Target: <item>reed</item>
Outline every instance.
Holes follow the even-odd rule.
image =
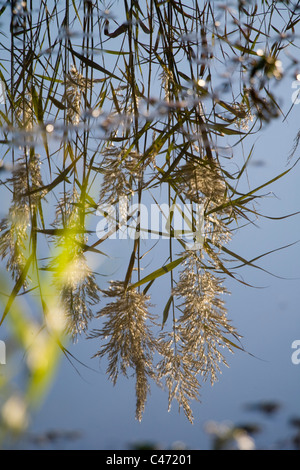
[[[141,420],[150,386],[150,379],[167,387],[170,405],[175,398],[189,420],[193,420],[191,402],[199,397],[201,377],[215,383],[222,364],[228,365],[227,353],[242,349],[238,333],[229,321],[224,298],[226,277],[247,284],[232,268],[233,260],[243,266],[257,267],[246,255],[230,251],[230,241],[236,231],[260,218],[258,203],[263,191],[294,168],[298,160],[291,158],[289,167],[259,186],[244,190],[248,183],[247,168],[254,151],[245,152],[246,144],[272,120],[283,116],[275,85],[298,69],[294,53],[299,44],[296,29],[300,19],[297,1],[236,1],[234,9],[220,2],[137,0],[101,1],[14,1],[2,5],[0,16],[2,22],[0,72],[7,98],[0,111],[1,153],[1,192],[12,201],[0,227],[0,254],[13,281],[10,292],[3,296],[4,309],[1,324],[6,321],[15,302],[38,292],[41,329],[47,328],[46,318],[50,308],[45,294],[49,285],[54,286],[56,304],[62,317],[67,319],[66,333],[73,339],[88,337],[97,342],[95,356],[107,361],[107,374],[115,384],[119,375],[131,369],[136,379],[136,418]],[[167,251],[158,266],[149,265],[147,253],[160,249],[162,241],[149,241],[146,249],[138,235],[142,227],[138,221],[123,280],[107,279],[88,265],[88,254],[103,260],[107,237],[99,240],[90,221],[100,204],[116,205],[125,197],[131,202],[189,204],[192,209],[187,223],[195,233],[197,220],[196,205],[204,206],[204,244],[197,251],[189,250],[186,240],[175,236],[172,215],[168,217],[170,238]],[[151,306],[151,292],[159,287],[162,276],[169,276],[169,291],[161,293],[161,305]],[[68,354],[66,347],[60,343],[63,353]]]

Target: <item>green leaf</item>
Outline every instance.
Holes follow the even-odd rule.
[[[62,101],[57,100],[57,99],[50,95],[49,94],[49,98],[56,107],[61,110],[65,110],[67,108],[60,102]]]
[[[228,125],[220,124],[219,123],[213,124],[209,124],[207,123],[206,125],[208,129],[209,129],[212,131],[216,131],[222,134],[229,135],[245,135],[245,133],[228,127]]]
[[[130,286],[130,289],[133,289],[151,281],[155,280],[160,277],[170,272],[183,262],[186,257],[187,256],[183,256],[177,259],[178,260],[173,261],[166,265],[153,272],[141,280]]]
[[[68,48],[72,54],[73,54],[87,66],[97,70],[110,77],[110,78],[114,78],[120,81],[123,81],[123,79],[122,79],[106,69],[97,63],[90,59],[77,52],[70,48]]]
[[[167,303],[164,309],[163,313],[162,330],[168,318],[171,305],[172,305],[173,300],[173,296],[172,294],[169,298]]]
[[[41,97],[38,95],[36,90],[34,86],[32,86],[32,99],[34,111],[38,121],[41,125],[43,122],[43,115],[44,117],[43,105]]]

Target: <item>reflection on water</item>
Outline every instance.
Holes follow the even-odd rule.
[[[27,429],[32,410],[42,399],[52,381],[61,358],[72,358],[68,344],[93,338],[93,356],[104,360],[107,375],[115,385],[122,376],[135,378],[136,419],[141,422],[152,384],[162,385],[166,391],[169,411],[174,400],[190,422],[194,421],[193,404],[199,400],[204,383],[216,384],[223,366],[230,365],[232,352],[245,353],[238,328],[231,322],[226,302],[228,280],[235,280],[243,286],[253,288],[242,272],[245,267],[264,270],[257,262],[264,256],[261,250],[250,259],[248,249],[238,254],[231,246],[231,239],[242,227],[246,228],[260,216],[256,205],[262,196],[261,192],[293,170],[298,160],[292,157],[287,171],[285,159],[277,176],[267,174],[262,184],[253,184],[249,177],[248,165],[268,170],[269,161],[254,157],[253,139],[267,125],[284,114],[280,104],[280,83],[297,73],[297,63],[292,54],[282,57],[281,51],[297,46],[295,27],[299,19],[297,6],[272,3],[268,11],[262,10],[262,2],[237,3],[237,10],[216,2],[192,2],[192,6],[179,6],[174,2],[120,2],[107,5],[101,1],[87,2],[14,1],[1,3],[0,122],[2,219],[0,225],[0,255],[2,259],[0,336],[13,343],[1,381],[1,434],[20,433]],[[117,253],[121,246],[112,248],[108,237],[97,238],[97,208],[105,203],[116,209],[121,198],[132,203],[156,204],[160,219],[160,229],[150,224],[145,237],[140,213],[136,220],[133,238],[123,251],[124,261],[119,271],[108,276],[108,257]],[[220,439],[235,439],[240,446],[254,445],[245,428],[227,428],[221,432],[218,426],[209,430]],[[74,432],[49,431],[32,440],[41,444],[79,438]],[[124,206],[117,211],[119,231],[123,222],[129,227],[133,217]],[[192,232],[196,243],[200,225],[203,243],[194,251],[184,235]],[[181,238],[177,233],[178,216],[185,229]],[[188,207],[189,211],[174,211],[180,204]],[[204,208],[200,224],[198,205]],[[278,411],[269,404],[268,413]],[[101,215],[108,219],[109,209]]]

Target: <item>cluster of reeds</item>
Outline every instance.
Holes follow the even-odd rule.
[[[6,103],[0,109],[1,151],[1,190],[12,197],[0,227],[0,253],[15,282],[5,303],[2,323],[19,294],[40,293],[43,326],[49,308],[43,276],[54,286],[61,315],[67,317],[66,332],[77,339],[84,333],[99,341],[95,355],[107,361],[107,373],[115,384],[119,374],[132,370],[136,378],[137,418],[141,419],[150,385],[150,378],[168,388],[170,406],[174,398],[192,422],[191,400],[199,398],[201,379],[215,381],[222,366],[228,363],[227,353],[241,348],[238,333],[228,319],[224,296],[227,292],[224,283],[228,275],[243,283],[233,271],[230,262],[237,261],[239,266],[255,265],[244,256],[229,250],[228,244],[235,230],[259,216],[255,203],[264,188],[287,173],[291,168],[257,188],[242,190],[253,149],[243,154],[244,141],[281,113],[276,94],[276,83],[298,70],[292,49],[297,47],[296,27],[300,19],[298,6],[292,2],[258,1],[237,1],[231,6],[218,1],[198,1],[120,0],[107,4],[102,0],[39,2],[14,0],[0,9],[1,25],[9,24],[0,40],[0,78],[6,90]],[[193,233],[197,224],[196,206],[203,205],[203,244],[196,250],[190,250],[184,237],[175,237],[170,215],[169,243],[164,240],[164,259],[151,270],[139,235],[133,240],[124,280],[111,280],[108,289],[104,276],[99,276],[89,267],[87,253],[103,261],[107,236],[98,240],[89,221],[100,204],[116,205],[125,198],[149,203],[188,204],[192,207],[188,223]],[[159,287],[162,276],[170,276],[170,287],[162,305],[150,306],[151,290]],[[289,47],[291,60],[284,71],[280,54]],[[147,248],[159,249],[161,242],[150,238]],[[137,235],[143,228],[136,224]]]

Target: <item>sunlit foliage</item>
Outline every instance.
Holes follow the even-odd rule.
[[[50,365],[57,352],[68,354],[62,338],[93,338],[96,356],[107,362],[107,374],[115,384],[118,376],[132,371],[136,380],[136,418],[141,420],[151,381],[167,387],[170,407],[175,398],[189,420],[193,421],[191,401],[199,399],[202,378],[214,383],[222,366],[228,364],[227,352],[242,349],[237,331],[228,318],[226,307],[226,277],[230,276],[244,283],[231,268],[233,260],[241,266],[254,265],[245,254],[230,251],[230,240],[237,229],[259,217],[255,203],[262,190],[291,170],[292,166],[259,187],[243,192],[241,185],[254,149],[243,155],[243,143],[272,120],[282,116],[276,85],[286,76],[295,78],[298,73],[296,55],[298,37],[296,31],[300,18],[298,2],[252,1],[196,1],[122,0],[109,2],[99,1],[40,1],[5,2],[1,8],[0,75],[7,99],[0,109],[2,194],[5,199],[0,237],[0,254],[13,282],[9,288],[7,279],[3,288],[1,329],[7,324],[20,336],[22,348],[29,348],[25,332],[32,327],[35,332],[26,365],[33,388],[40,386],[35,374],[44,366],[30,359],[36,347],[49,348],[43,353]],[[118,272],[113,279],[89,266],[89,255],[100,261],[105,257],[109,233],[97,238],[95,217],[98,207],[115,207],[118,218],[115,233],[131,224],[132,241],[124,276]],[[203,206],[203,241],[196,249],[191,249],[185,237],[176,236],[172,215],[167,214],[161,232],[167,232],[170,241],[151,238],[151,228],[141,237],[143,228],[138,218],[127,209],[133,203],[161,206],[161,204],[188,206],[190,210],[184,221],[193,234],[197,232],[198,206]],[[22,398],[9,398],[3,405],[2,418],[11,428],[22,428],[26,421],[27,394]],[[164,287],[160,294],[162,305],[151,305],[151,290],[158,288],[163,277],[169,277],[169,291]],[[34,320],[13,309],[27,299],[34,302]],[[150,264],[147,254],[160,249],[161,241],[164,245],[159,265]],[[10,414],[11,400],[15,400],[14,408],[16,415]]]

